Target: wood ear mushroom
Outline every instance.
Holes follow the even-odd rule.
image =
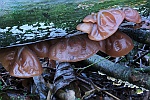
[[[99,51],[99,50],[113,57],[119,57],[125,55],[130,52],[133,48],[133,44],[131,39],[125,34],[119,31],[118,32],[118,28],[123,21],[123,20],[132,21],[136,23],[140,23],[141,22],[140,15],[134,10],[130,8],[125,8],[121,9],[115,9],[101,10],[97,13],[93,13],[90,15],[86,16],[83,20],[84,23],[79,24],[76,28],[81,31],[88,34],[82,34],[74,36],[66,37],[52,41],[54,43],[50,43],[50,41],[45,41],[23,46],[7,48],[5,49],[0,49],[0,61],[4,67],[10,74],[11,75],[16,77],[25,78],[36,76],[41,74],[43,70],[42,66],[38,58],[44,58],[46,57],[52,60],[58,61],[61,62],[75,62],[87,59],[88,58]]]
[[[64,62],[75,62],[80,61],[86,59],[99,51],[99,47],[98,42],[90,40],[87,36],[86,34],[81,34],[83,35],[79,35],[67,38],[64,38],[59,41],[54,45],[51,46],[49,50],[50,50],[49,54],[49,58],[57,61]]]
[[[26,47],[20,47],[7,49],[5,50],[4,48],[4,51],[8,51],[4,53],[3,54],[3,50],[2,49],[0,53],[2,55],[4,56],[1,56],[0,61],[4,67],[10,74],[11,75],[16,77],[25,78],[36,76],[41,74],[43,69],[42,68],[42,67],[37,57],[29,48],[25,46]]]
[[[84,32],[89,34],[88,35],[89,39],[96,41],[99,41],[100,46],[100,50],[105,53],[111,56],[116,57],[122,56],[127,54],[128,53],[133,49],[133,45],[132,40],[128,36],[123,33],[119,31],[117,31],[120,25],[123,21],[124,20],[130,21],[135,23],[139,23],[141,22],[141,18],[137,11],[133,9],[128,7],[120,9],[116,9],[100,10],[97,14],[97,16],[89,15],[85,17],[83,21],[84,23],[77,25],[76,29]],[[96,23],[95,21],[96,18]]]

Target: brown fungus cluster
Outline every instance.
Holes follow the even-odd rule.
[[[118,30],[118,29],[120,25],[124,20],[136,23],[141,23],[141,18],[138,12],[135,10],[131,8],[127,7],[120,9],[115,9],[101,10],[97,13],[92,13],[92,14],[87,16],[83,19],[83,23],[79,24],[76,28],[81,31],[89,34],[88,35],[88,36],[91,40],[98,41],[100,45],[101,51],[113,57],[119,57],[125,55],[130,52],[133,48],[133,44],[131,39],[125,34],[119,31]]]
[[[113,57],[119,57],[125,55],[130,52],[133,48],[133,44],[131,39],[125,34],[119,31],[118,30],[119,25],[123,22],[123,20],[131,21],[136,23],[140,23],[141,21],[140,15],[139,15],[137,11],[131,8],[125,8],[121,9],[115,9],[101,10],[97,13],[93,13],[90,15],[86,16],[83,20],[84,23],[82,23],[77,26],[77,30],[83,31],[84,32],[89,34],[82,34],[74,36],[53,40],[36,43],[23,46],[0,49],[0,61],[1,63],[4,67],[10,74],[11,75],[16,77],[25,78],[36,76],[41,74],[43,70],[42,66],[39,60],[39,58],[48,58],[51,60],[62,62],[75,62],[83,60],[88,58],[99,51],[99,50]]]
[[[36,76],[41,74],[43,70],[41,63],[40,64],[39,58],[49,58],[49,60],[52,60],[62,62],[75,62],[89,58],[91,56],[99,51],[99,46],[98,42],[90,40],[85,33],[80,35],[72,36],[67,38],[63,38],[55,40],[46,41],[32,44],[24,46],[8,48],[0,50],[0,62],[9,73],[11,75],[16,77],[25,78]]]

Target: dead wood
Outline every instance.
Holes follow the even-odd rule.
[[[125,27],[119,27],[119,30],[125,33],[129,36],[136,41],[141,43],[150,45],[150,30],[145,30],[147,29],[143,30],[145,29],[136,29]]]
[[[123,80],[141,87],[143,87],[147,89],[150,89],[150,75],[149,75],[146,73],[141,73],[140,71],[136,70],[133,68],[131,67],[133,66],[126,66],[115,63],[112,62],[98,55],[93,55],[92,57],[88,58],[88,59],[83,61],[84,63],[90,65],[88,64],[92,64],[96,62],[96,64],[94,64],[91,68],[91,69],[96,71],[100,71],[108,75],[109,76],[114,77],[114,78]]]

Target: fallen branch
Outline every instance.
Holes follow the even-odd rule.
[[[136,71],[139,71],[143,73],[149,73],[150,71],[150,66],[144,66],[146,67],[139,68],[135,68]]]
[[[136,29],[124,27],[119,27],[119,30],[125,33],[129,36],[136,41],[141,43],[150,45],[150,30]]]
[[[115,78],[130,82],[131,83],[141,87],[143,87],[147,89],[150,89],[150,75],[146,74],[147,73],[142,73],[138,71],[133,68],[124,66],[124,65],[117,64],[110,61],[98,55],[95,55],[91,57],[86,60],[82,61],[86,64],[91,64],[95,62],[99,62],[92,66],[92,68],[93,70],[100,71],[108,75],[108,76],[115,77]]]

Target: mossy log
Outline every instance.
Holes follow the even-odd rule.
[[[34,0],[31,2],[27,2],[30,0],[18,1],[13,1],[13,0],[10,2],[6,0],[1,0],[0,3],[0,31],[1,29],[0,36],[1,39],[0,44],[0,48],[13,46],[17,44],[17,46],[27,44],[31,44],[28,42],[34,42],[32,43],[39,41],[48,40],[52,31],[49,31],[48,27],[47,29],[38,28],[37,30],[32,30],[37,28],[35,27],[40,27],[40,23],[45,23],[45,25],[50,25],[50,22],[54,24],[53,28],[61,28],[66,31],[67,34],[73,34],[73,31],[76,31],[76,26],[80,23],[81,23],[84,17],[94,12],[95,13],[102,9],[114,8],[126,6],[134,7],[139,8],[138,11],[141,12],[147,8],[141,8],[148,4],[145,0],[119,0],[121,1],[115,0],[86,0],[68,0],[70,1],[64,0]],[[27,25],[31,27],[33,26],[33,28],[23,33],[22,31],[25,31],[19,27],[23,26],[27,26]],[[17,30],[17,35],[16,33],[13,34],[14,30],[16,32]],[[4,3],[6,5],[1,5]],[[45,35],[45,31],[47,32]]]
[[[120,27],[119,30],[125,33],[129,36],[136,41],[141,43],[150,45],[150,30],[145,30],[147,29],[143,30],[145,29],[136,29],[125,27]]]
[[[1,1],[0,2],[0,27],[2,28],[16,26],[26,24],[33,24],[37,22],[45,22],[47,23],[54,22],[55,26],[61,28],[69,29],[70,30],[75,29],[76,25],[82,21],[84,17],[93,12],[95,13],[99,11],[101,9],[105,9],[114,7],[118,7],[127,6],[139,8],[139,13],[147,8],[147,12],[149,7],[148,2],[147,0],[118,0],[120,1],[116,0],[68,0],[70,1],[64,0],[34,0],[31,2],[28,1],[30,0],[17,1],[12,0],[11,3],[13,4],[10,4],[9,0],[3,0]],[[39,2],[34,2],[34,1],[38,1]],[[1,5],[4,4],[6,5]]]
[[[91,65],[91,70],[100,71],[108,75],[109,76],[117,78],[115,79],[120,79],[124,81],[128,81],[130,83],[134,84],[138,86],[143,87],[147,89],[150,89],[150,75],[149,75],[145,73],[141,73],[141,72],[136,70],[130,66],[129,67],[115,63],[111,62],[111,61],[104,58],[98,55],[93,55],[92,57],[88,58],[89,59],[83,61],[83,62],[86,66],[87,63],[88,65],[97,62],[97,63],[92,66]]]

